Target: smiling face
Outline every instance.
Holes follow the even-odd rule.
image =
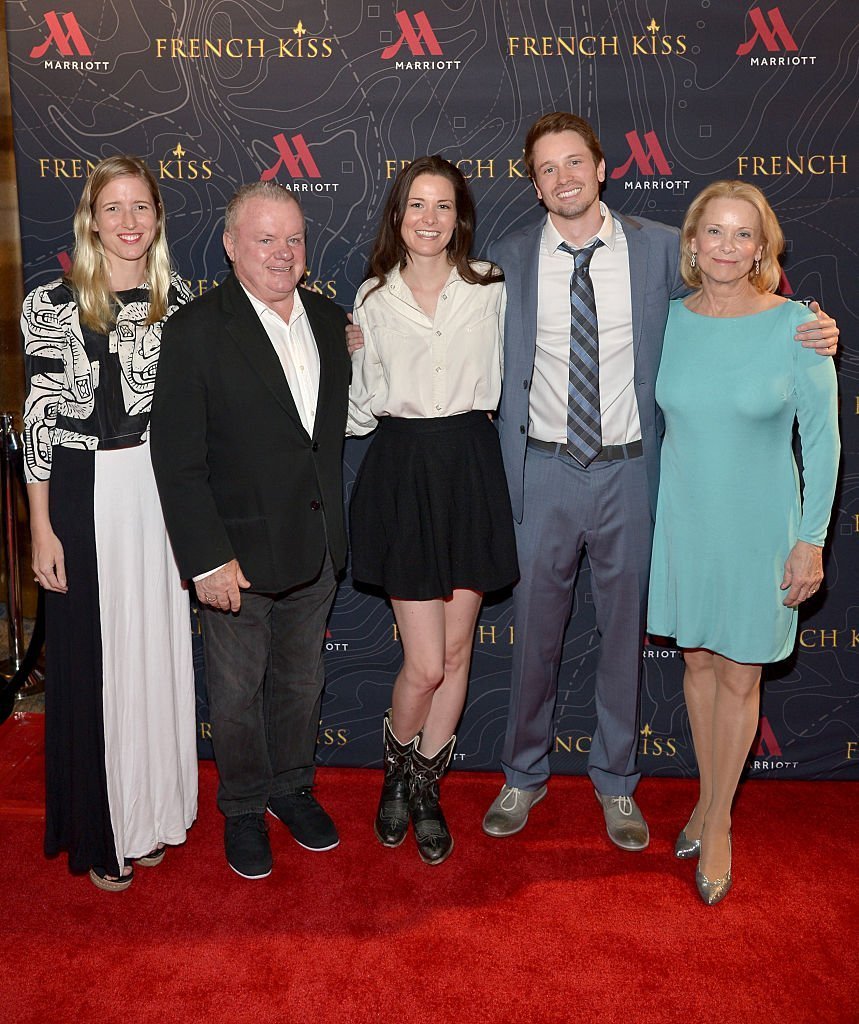
[[[547,133],[536,140],[533,148],[534,184],[538,197],[552,216],[557,227],[561,230],[563,221],[588,220],[598,225],[600,184],[605,180],[605,161],[596,162],[584,138],[574,130]]]
[[[400,229],[401,236],[412,260],[417,257],[432,258],[446,257],[446,251],[456,226],[457,216],[454,188],[453,184],[443,176],[431,174],[420,174],[414,180],[410,188]]]
[[[748,278],[755,260],[761,258],[763,250],[762,228],[760,215],[754,205],[746,200],[733,198],[715,198],[708,201],[702,211],[695,234],[689,240],[690,250],[696,254],[698,267],[702,280],[709,279],[712,283],[727,284]]]
[[[256,197],[247,198],[236,210],[229,232],[225,232],[223,238],[224,246],[237,278],[251,294],[268,305],[287,313],[291,310],[293,294],[304,274],[306,257],[304,217],[297,203],[287,198]]]
[[[93,205],[92,230],[98,235],[110,269],[112,290],[122,290],[140,285],[145,280],[147,255],[156,235],[158,224],[158,216],[155,201],[146,182],[137,176],[123,175],[112,179],[102,188]]]

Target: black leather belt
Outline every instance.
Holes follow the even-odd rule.
[[[625,444],[604,446],[592,461],[598,462],[602,461],[629,460],[641,457],[643,453],[643,445],[641,439]],[[565,444],[550,442],[528,437],[527,447],[557,455],[565,455],[572,458],[567,451]]]

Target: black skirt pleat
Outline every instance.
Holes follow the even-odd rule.
[[[432,419],[381,418],[376,435],[359,471],[350,505],[353,579],[383,588],[391,597],[407,600],[425,600],[449,597],[455,589],[470,589],[484,593],[502,589],[516,582],[518,571],[511,508],[496,430],[484,412],[473,412],[455,416]]]
[[[95,452],[54,446],[49,495],[50,515],[53,529],[63,545],[68,585],[67,594],[46,593],[46,719],[46,810],[45,853],[51,856],[67,850],[71,871],[85,871],[96,865],[115,875],[119,874],[107,795],[102,694],[102,652],[94,510]]]

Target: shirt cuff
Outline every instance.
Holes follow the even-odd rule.
[[[193,582],[197,583],[219,571],[220,569],[224,568],[227,563],[222,564],[213,569],[193,577]]]

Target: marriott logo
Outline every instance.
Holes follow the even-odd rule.
[[[433,71],[459,69],[461,62],[457,60],[435,60],[427,58],[444,58],[443,50],[426,12],[422,10],[410,15],[408,11],[401,10],[396,13],[396,21],[399,31],[399,37],[384,48],[381,53],[381,60],[395,60],[395,68],[399,70],[418,71]]]
[[[47,70],[104,71],[109,70],[111,62],[92,60],[93,54],[74,12],[59,13],[55,11],[49,11],[44,16],[44,23],[47,33],[41,42],[34,45],[29,54],[31,59],[43,61],[43,68]]]

